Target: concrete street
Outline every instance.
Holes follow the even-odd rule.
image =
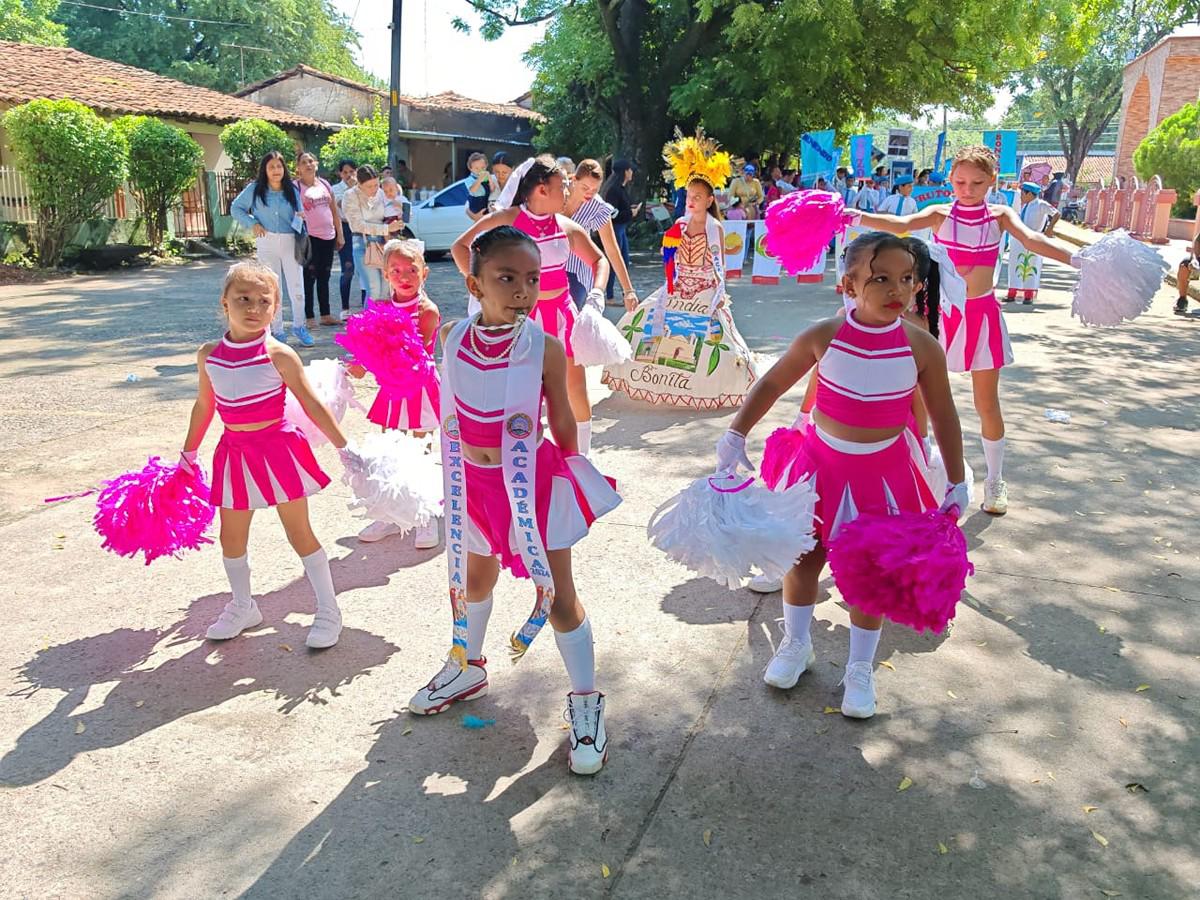
[[[996,520],[977,510],[964,521],[976,570],[951,633],[933,637],[886,625],[877,661],[879,715],[866,723],[837,713],[849,620],[828,576],[813,627],[817,665],[787,694],[764,686],[760,675],[781,635],[779,596],[727,590],[691,575],[648,545],[643,528],[657,505],[706,470],[729,415],[643,408],[595,386],[595,462],[619,481],[626,501],[576,549],[575,576],[596,631],[599,686],[607,693],[611,761],[596,779],[568,775],[563,717],[568,681],[549,632],[515,668],[502,649],[533,601],[530,586],[501,578],[489,638],[491,695],[427,720],[405,712],[406,700],[437,671],[451,639],[443,555],[398,538],[361,546],[334,450],[316,451],[336,482],[311,502],[313,525],[330,555],[346,626],[338,647],[317,654],[304,648],[313,595],[273,513],[258,516],[249,553],[263,626],[220,646],[202,638],[229,596],[217,546],[148,567],[103,552],[91,526],[94,498],[44,503],[179,450],[194,392],[195,347],[219,335],[218,294],[224,263],[208,263],[0,288],[0,547],[4,639],[0,643],[0,897],[7,898],[625,898],[1180,898],[1197,896],[1200,879],[1200,550],[1192,541],[1200,514],[1200,319],[1171,315],[1174,291],[1164,287],[1150,313],[1120,330],[1090,330],[1069,317],[1072,271],[1050,263],[1037,305],[1008,308],[1017,364],[1003,374],[1011,513]],[[753,350],[776,355],[801,328],[839,308],[831,285],[755,287],[746,278],[732,287],[736,321]],[[435,262],[429,292],[448,318],[462,313],[466,295],[449,262]],[[967,378],[952,379],[981,493],[983,463]],[[793,418],[799,391],[780,403],[749,441],[756,461],[769,430]],[[643,295],[656,287],[661,271],[649,257],[634,272]],[[331,328],[320,328],[310,358],[335,355]],[[359,437],[372,427],[353,409],[343,425]],[[476,731],[462,726],[466,712],[496,723]],[[1071,415],[1065,425],[1045,418],[1051,408]],[[370,404],[371,381],[358,383],[359,400]]]

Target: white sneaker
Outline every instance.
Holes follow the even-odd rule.
[[[334,606],[333,608],[318,608],[312,625],[306,638],[306,646],[312,649],[325,649],[333,646],[338,642],[342,625],[340,611]]]
[[[981,508],[987,513],[998,516],[1006,514],[1008,506],[1007,486],[1003,479],[985,480],[985,495]]]
[[[763,679],[769,685],[782,689],[789,689],[795,686],[801,676],[815,660],[815,652],[810,638],[803,641],[796,640],[789,636],[785,635],[773,657],[765,669]]]
[[[361,530],[358,535],[358,539],[362,542],[370,543],[379,541],[389,536],[399,534],[401,530],[398,526],[392,523],[383,521],[373,521]]]
[[[440,543],[439,518],[432,515],[426,525],[422,526],[418,525],[415,529],[414,548],[420,550],[436,548]]]
[[[871,718],[876,712],[875,689],[875,678],[871,662],[860,662],[847,663],[844,676],[841,682],[845,687],[841,709],[843,716],[860,719]]]
[[[604,723],[604,695],[597,691],[586,693],[568,693],[568,708],[564,712],[564,718],[570,725],[568,766],[571,772],[581,775],[593,775],[600,771],[607,759],[607,736]]]
[[[206,638],[210,640],[229,640],[239,635],[242,631],[256,626],[262,623],[263,617],[256,603],[252,599],[249,606],[238,606],[231,600],[224,608],[218,619],[209,627],[206,633]]]
[[[757,593],[765,594],[780,591],[782,587],[782,578],[770,578],[764,575],[761,574],[753,576],[747,585],[749,589]]]
[[[449,658],[439,673],[408,702],[408,710],[419,715],[431,715],[439,713],[458,701],[476,699],[489,693],[485,657],[475,660],[469,660],[466,670],[461,669],[458,662]]]

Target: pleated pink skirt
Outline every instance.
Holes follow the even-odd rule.
[[[238,510],[261,509],[309,496],[318,492],[331,481],[320,467],[308,442],[300,431],[289,423],[281,422],[258,431],[224,431],[214,454],[210,501],[214,506]]]

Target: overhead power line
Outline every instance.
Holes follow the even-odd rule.
[[[208,24],[232,27],[251,27],[250,23],[244,23],[211,20],[169,15],[162,13],[147,12],[102,6],[85,2],[81,0],[59,0],[60,4],[127,15],[137,15],[161,19],[190,22],[197,24]]]

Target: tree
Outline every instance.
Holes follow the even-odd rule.
[[[126,175],[127,145],[119,129],[102,119],[91,109],[75,101],[40,99],[12,108],[4,116],[2,121],[18,166],[24,177],[37,220],[30,230],[40,266],[51,267],[60,264],[67,241],[79,225],[97,216],[101,207],[116,191]]]
[[[223,148],[231,160],[231,168],[238,179],[248,181],[256,178],[262,156],[275,149],[284,155],[285,160],[291,160],[296,151],[295,142],[278,126],[261,119],[246,119],[223,127],[219,138]]]
[[[66,45],[65,28],[50,18],[58,7],[58,0],[0,0],[0,40],[55,46]]]
[[[642,173],[660,170],[659,150],[677,124],[688,130],[700,123],[734,152],[770,147],[794,151],[803,131],[831,127],[842,130],[887,109],[911,115],[930,105],[943,103],[978,111],[992,101],[991,89],[1032,58],[1032,50],[1018,36],[1029,33],[1040,6],[1016,0],[911,0],[902,6],[864,1],[819,4],[806,0],[762,0],[753,4],[719,0],[465,0],[478,16],[485,39],[531,21],[551,19],[545,37],[526,57],[538,73],[534,86],[535,107],[549,118],[538,140],[564,137],[563,150],[581,135],[593,140],[611,134],[610,148],[639,162]]]
[[[54,18],[66,25],[69,45],[90,54],[143,68],[190,83],[230,92],[300,63],[353,79],[370,80],[354,61],[352,51],[358,47],[358,34],[328,0],[161,0],[121,0],[120,7],[138,15],[70,5],[61,6]],[[243,50],[230,44],[266,49]],[[119,4],[99,3],[105,7]]]
[[[1177,190],[1178,197],[1173,209],[1174,215],[1191,218],[1196,212],[1192,198],[1200,187],[1200,104],[1187,104],[1175,114],[1165,119],[1143,140],[1134,153],[1133,162],[1139,178],[1147,181],[1155,175],[1160,175],[1165,186]]]
[[[149,242],[155,249],[160,248],[166,232],[168,211],[179,203],[184,192],[196,182],[203,159],[203,151],[199,144],[185,132],[156,118],[144,116],[127,116],[115,121],[114,125],[122,132],[128,144],[129,156],[129,180],[146,220]]]
[[[370,164],[378,169],[387,164],[388,136],[388,116],[382,112],[380,101],[376,100],[372,117],[361,120],[355,111],[352,123],[344,123],[346,127],[330,136],[318,153],[322,167],[329,172],[335,171],[338,159],[350,158],[358,165]]]
[[[1120,108],[1125,63],[1154,45],[1182,23],[1193,20],[1200,11],[1200,0],[1087,0],[1081,4],[1066,0],[1044,25],[1038,63],[1014,77],[1012,84],[1048,122],[1056,123],[1068,173],[1075,181],[1086,157]]]

